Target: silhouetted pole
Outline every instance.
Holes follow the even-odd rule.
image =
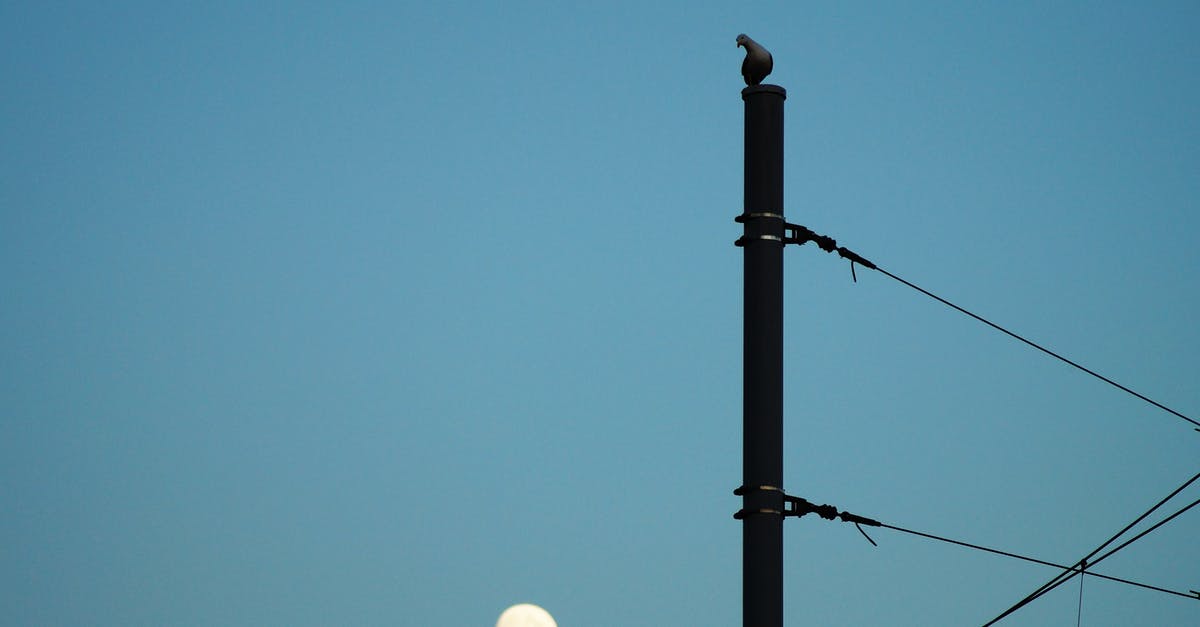
[[[782,530],[784,503],[782,490],[783,412],[783,253],[784,244],[783,191],[783,127],[785,90],[780,86],[761,84],[741,90],[745,105],[744,210],[739,219],[744,225],[744,235],[739,241],[744,251],[744,386],[743,412],[744,434],[743,461],[743,623],[745,627],[781,627],[783,623],[783,543]]]

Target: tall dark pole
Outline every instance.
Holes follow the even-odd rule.
[[[783,623],[783,540],[782,529],[784,502],[782,489],[783,389],[783,150],[784,88],[761,83],[741,90],[745,105],[744,210],[739,219],[744,225],[744,235],[739,241],[744,251],[744,382],[743,418],[744,434],[743,461],[743,626],[748,627],[781,627]]]

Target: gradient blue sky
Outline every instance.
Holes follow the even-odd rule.
[[[23,625],[491,625],[508,604],[537,602],[566,626],[740,625],[741,525],[732,519],[741,470],[741,251],[733,246],[742,196],[741,31],[774,51],[774,82],[787,88],[786,214],[902,276],[1050,346],[1189,415],[1200,414],[1200,83],[1200,6],[1195,3],[600,3],[5,3],[0,9],[0,624]],[[807,246],[786,251],[786,487],[791,493],[897,525],[1064,562],[1075,561],[1197,471],[1200,436],[1186,423],[1099,383],[890,281]],[[980,625],[1052,576],[1052,570],[876,529],[872,548],[850,525],[807,518],[786,523],[786,615],[788,625]],[[1098,571],[1175,589],[1200,589],[1200,514],[1191,512],[1104,563]],[[1083,625],[1196,625],[1200,603],[1089,578],[1083,590]],[[1074,625],[1079,589],[1074,581],[1014,615],[1007,625]]]

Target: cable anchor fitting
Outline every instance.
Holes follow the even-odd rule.
[[[824,251],[828,253],[838,252],[839,256],[851,262],[852,279],[857,282],[855,264],[871,269],[878,269],[874,263],[843,246],[839,247],[834,238],[818,234],[806,227],[788,222],[782,214],[771,211],[763,212],[746,212],[735,217],[735,222],[743,224],[750,220],[769,219],[783,221],[783,226],[786,233],[782,238],[776,235],[766,234],[740,237],[734,242],[735,246],[742,247],[753,241],[760,240],[779,242],[784,246],[788,244],[802,245],[809,242],[813,242]]]
[[[808,242],[814,242],[822,250],[828,253],[836,252],[839,256],[850,261],[853,281],[857,282],[855,264],[871,269],[878,269],[874,263],[864,258],[853,251],[843,246],[839,246],[834,238],[818,234],[804,226],[785,222],[784,227],[788,234],[783,240],[785,244],[790,243],[802,245]]]
[[[741,486],[734,490],[735,496],[748,496],[752,490],[756,492],[767,492],[771,496],[782,499],[781,509],[759,507],[750,509],[741,509],[733,515],[735,519],[742,520],[751,515],[777,515],[783,517],[800,517],[813,513],[826,520],[839,520],[852,523],[873,546],[877,546],[876,542],[862,529],[862,525],[881,527],[882,523],[873,519],[843,511],[841,512],[834,506],[826,504],[822,505],[817,505],[803,498],[789,495],[780,488],[772,486],[759,486],[749,491],[745,486]]]

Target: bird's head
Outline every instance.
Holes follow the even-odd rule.
[[[736,39],[736,46],[741,47],[745,46],[750,40],[745,34],[739,34]]]

